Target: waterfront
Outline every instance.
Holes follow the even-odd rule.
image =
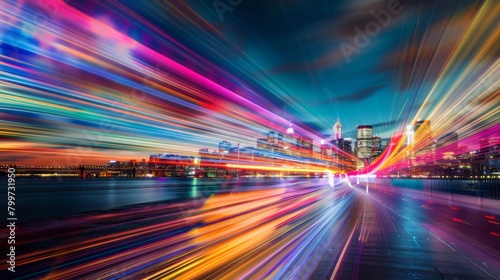
[[[17,180],[17,206],[19,219],[25,220],[49,218],[90,211],[100,211],[137,204],[178,202],[208,197],[216,192],[234,192],[268,188],[273,188],[293,185],[302,180],[314,182],[318,185],[328,185],[327,179],[274,178],[233,178],[229,179],[215,178],[101,178],[91,179],[69,178],[23,178]],[[369,182],[401,188],[400,192],[406,189],[428,194],[439,193],[461,194],[476,197],[500,200],[500,180],[443,180],[395,179],[371,178]],[[367,180],[362,177],[361,182]]]
[[[189,178],[181,179],[166,178],[136,179],[117,178],[56,180],[34,179],[19,180],[18,199],[25,199],[18,209],[31,212],[29,221],[19,218],[17,279],[49,278],[65,279],[84,274],[90,279],[182,278],[187,279],[230,277],[235,279],[249,276],[253,278],[342,279],[455,279],[498,279],[500,275],[498,259],[500,231],[498,200],[445,192],[428,192],[414,186],[418,181],[394,180],[394,184],[406,182],[412,187],[399,187],[373,178],[368,182],[336,177],[331,187],[326,179],[266,178],[210,179]]]
[[[277,182],[293,182],[297,179],[249,178],[220,179],[190,178],[102,178],[88,179],[51,177],[53,178],[21,178],[17,180],[16,199],[19,220],[25,220],[49,218],[90,211],[100,211],[137,204],[177,202],[200,198],[205,198],[219,191],[227,191],[248,190],[256,188],[273,187],[278,186]]]

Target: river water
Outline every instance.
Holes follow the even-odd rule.
[[[56,178],[17,178],[16,182],[15,201],[16,217],[21,220],[29,220],[49,218],[90,211],[100,211],[137,204],[168,202],[176,202],[207,197],[215,193],[227,191],[234,192],[258,189],[280,187],[300,186],[305,180],[319,186],[328,185],[328,179],[274,178],[234,178],[230,179],[202,178],[101,178],[91,179],[69,178]],[[479,196],[494,199],[500,199],[500,181],[433,180],[399,179],[370,179],[374,183],[381,183],[401,188],[419,189],[423,191],[448,192],[473,196]],[[1,197],[2,205],[7,205],[6,195]],[[1,178],[5,180],[7,186],[7,178]]]
[[[27,220],[48,218],[89,211],[106,210],[129,205],[162,202],[176,202],[205,197],[221,191],[235,191],[279,187],[298,181],[298,179],[258,178],[243,178],[223,179],[201,178],[101,178],[91,179],[69,178],[53,178],[16,178],[15,203],[16,217],[21,220]],[[2,196],[2,205],[7,205],[6,196]],[[7,186],[7,178],[1,178],[5,180]]]

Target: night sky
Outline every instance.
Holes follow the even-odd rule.
[[[111,159],[147,158],[149,154],[166,152],[192,154],[205,147],[215,150],[219,141],[228,140],[234,145],[251,146],[269,130],[285,131],[290,121],[297,132],[313,138],[317,146],[320,139],[331,139],[333,124],[340,118],[344,137],[355,137],[356,124],[374,125],[374,134],[386,139],[403,131],[415,119],[430,119],[435,138],[454,130],[463,139],[497,125],[500,118],[499,23],[500,1],[375,1],[264,1],[258,0],[180,1],[6,1],[0,7],[0,87],[1,163],[61,164],[102,163]]]

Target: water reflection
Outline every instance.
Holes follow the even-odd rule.
[[[194,178],[191,183],[191,198],[196,198],[198,195],[198,190],[197,186],[198,182],[198,178]]]

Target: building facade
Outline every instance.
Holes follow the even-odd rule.
[[[481,162],[481,168],[483,174],[500,174],[500,138],[494,137],[490,137],[488,138],[484,138],[480,140],[480,147],[479,151],[478,156]]]
[[[425,164],[430,162],[434,160],[435,156],[434,152],[436,147],[432,137],[431,123],[430,120],[418,120],[415,124],[415,136],[413,148],[414,155],[416,160],[415,164]]]
[[[342,127],[340,121],[338,120],[335,124],[333,128],[333,140],[337,140],[342,138]]]
[[[373,127],[369,125],[358,125],[357,128],[356,154],[357,157],[362,160],[370,162],[373,155],[372,151],[373,145]]]
[[[382,141],[380,137],[376,136],[373,136],[372,139],[372,158],[376,158],[382,154],[383,149],[382,145]]]
[[[313,141],[312,139],[298,134],[293,132],[290,132],[286,134],[278,133],[274,131],[269,131],[266,138],[261,138],[257,139],[257,148],[260,149],[271,152],[281,153],[292,156],[303,157],[313,157]]]

